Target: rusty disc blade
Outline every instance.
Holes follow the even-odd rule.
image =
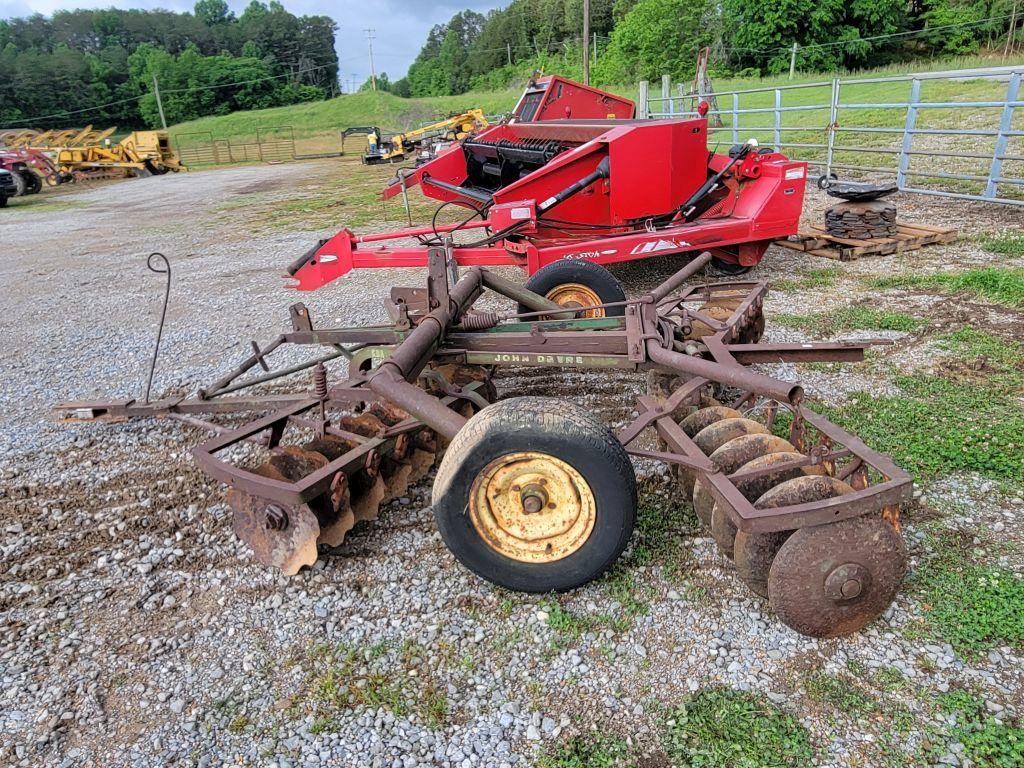
[[[379,509],[386,496],[386,487],[383,479],[378,474],[369,485],[364,486],[358,494],[352,493],[350,503],[355,522],[378,519]]]
[[[821,474],[820,468],[811,466],[803,466],[780,470],[744,480],[740,479],[735,484],[739,492],[751,502],[755,502],[765,493],[769,490],[788,480],[806,475],[814,475]],[[804,456],[794,450],[767,454],[757,458],[740,467],[738,471],[743,472],[764,469],[777,464],[784,464]]]
[[[867,516],[796,530],[780,548],[769,571],[768,587],[770,604],[782,621],[801,634],[816,637],[836,637],[857,631],[878,617],[893,601],[906,573],[906,552],[901,536],[882,517]]]
[[[726,474],[730,474],[754,459],[767,454],[782,451],[794,451],[793,446],[786,440],[771,434],[755,433],[734,438],[714,451],[709,458]],[[705,526],[710,526],[712,509],[715,502],[702,479],[698,478],[694,484],[693,499],[694,510],[697,516]]]
[[[756,434],[767,434],[767,428],[759,422],[743,417],[733,417],[721,420],[709,425],[693,436],[694,443],[698,446],[705,455],[710,456],[721,447],[730,441],[745,435]]]
[[[385,487],[384,501],[389,501],[404,495],[408,489],[413,465],[404,461],[400,461],[390,457],[383,457],[380,475],[383,479]]]
[[[768,597],[768,577],[771,565],[779,549],[793,532],[788,531],[765,533],[741,532],[736,533],[734,544],[734,556],[739,576],[753,592],[763,597]],[[786,480],[770,489],[755,501],[754,506],[759,509],[775,508],[822,500],[847,493],[852,490],[848,485],[832,478],[801,475]]]
[[[725,557],[733,560],[734,554],[734,543],[737,532],[737,528],[720,505],[716,503],[712,508],[709,529],[712,537]]]
[[[317,540],[321,529],[316,516],[307,505],[290,506],[277,504],[233,489],[228,495],[228,501],[233,511],[232,528],[235,534],[249,546],[257,560],[264,565],[278,568],[286,575],[294,575],[304,566],[312,566],[317,560]]]
[[[718,303],[705,304],[698,308],[698,313],[713,320],[723,322],[727,321],[735,309]],[[717,332],[701,319],[696,319],[692,322],[691,331],[685,338],[697,340]]]
[[[409,460],[411,466],[410,483],[414,483],[424,477],[429,471],[434,464],[437,454],[433,451],[428,451],[416,448],[411,453]]]
[[[742,413],[726,406],[717,405],[699,409],[679,422],[679,426],[688,436],[692,438],[706,427],[718,421],[728,418],[735,418],[742,417]]]

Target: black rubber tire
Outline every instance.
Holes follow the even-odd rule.
[[[742,275],[748,273],[753,267],[734,263],[723,260],[717,257],[713,257],[711,261],[712,268],[721,275],[734,276]]]
[[[532,275],[525,283],[524,287],[542,296],[560,285],[575,283],[581,284],[593,290],[603,303],[621,302],[626,300],[626,295],[620,283],[607,269],[593,262],[577,259],[564,259],[544,266]],[[624,316],[625,306],[610,307],[605,310],[605,316]],[[529,308],[519,305],[519,313],[531,312]]]
[[[838,176],[834,173],[827,174],[822,174],[817,180],[817,187],[821,190],[827,190],[833,181],[838,181]]]
[[[15,170],[11,172],[11,178],[14,183],[16,189],[14,197],[19,197],[27,194],[27,182],[20,171]]]
[[[42,180],[32,171],[27,170],[20,172],[25,183],[26,188],[24,194],[28,195],[40,193],[42,186]]]
[[[436,522],[446,546],[463,565],[487,581],[512,590],[531,593],[572,590],[600,576],[620,557],[635,528],[637,495],[635,474],[627,453],[610,429],[577,404],[556,398],[518,397],[492,404],[475,415],[452,441],[441,463],[433,486],[432,501]],[[528,563],[509,558],[490,547],[478,533],[467,510],[474,479],[497,457],[521,451],[546,452],[571,465],[589,483],[597,506],[593,531],[579,549],[564,558],[549,563]]]
[[[8,203],[8,198],[4,195],[0,195],[0,208],[3,208],[7,207]]]

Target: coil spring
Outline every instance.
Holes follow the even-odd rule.
[[[491,312],[468,314],[461,319],[460,327],[465,330],[472,331],[484,330],[494,327],[500,322],[500,317],[497,313]]]
[[[313,372],[314,393],[316,397],[322,400],[326,398],[328,393],[327,372],[325,367],[322,362],[316,365]]]

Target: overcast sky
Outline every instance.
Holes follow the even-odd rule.
[[[336,39],[341,78],[346,88],[353,75],[360,84],[369,76],[369,68],[365,28],[375,28],[374,59],[377,72],[387,72],[392,79],[397,79],[404,74],[420,49],[428,31],[435,24],[445,22],[458,11],[469,8],[482,12],[507,4],[507,0],[445,0],[438,2],[418,0],[282,0],[284,6],[295,15],[324,15],[332,17],[339,26]],[[49,15],[56,10],[80,8],[162,8],[178,11],[191,11],[195,0],[138,0],[126,3],[92,0],[0,0],[0,18],[23,16],[37,12]],[[238,15],[250,0],[227,0],[230,7]]]

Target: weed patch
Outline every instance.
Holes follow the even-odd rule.
[[[1016,257],[1024,257],[1024,233],[1013,233],[1007,232],[994,235],[986,235],[981,238],[982,247],[987,251],[994,253],[1003,254]]]
[[[943,377],[925,374],[901,374],[892,377],[901,394],[880,396],[868,393],[854,393],[843,406],[823,408],[830,418],[856,434],[874,448],[890,455],[903,467],[921,477],[931,477],[944,473],[967,471],[1002,480],[1019,480],[1024,471],[1024,416],[1011,387],[994,380],[990,389],[973,382],[953,381]]]
[[[693,768],[718,768],[723,765],[738,768],[760,768],[767,766],[802,768],[812,763],[815,755],[808,733],[798,720],[757,694],[722,688],[714,688],[695,693],[671,713],[663,743],[671,764]]]
[[[808,695],[814,701],[829,704],[854,719],[866,717],[880,710],[880,701],[860,688],[852,676],[845,674],[834,675],[822,672],[808,676],[805,684]]]
[[[956,531],[945,531],[931,541],[932,556],[925,560],[913,575],[912,583],[922,604],[924,618],[929,630],[961,652],[977,654],[996,646],[1008,645],[1019,649],[1024,648],[1024,579],[1005,569],[980,565],[969,561],[971,553],[964,548]]]
[[[914,288],[935,289],[951,292],[965,292],[974,296],[1011,307],[1024,307],[1024,268],[1000,267],[986,267],[957,272],[950,272],[931,274],[900,275],[876,278],[869,281],[870,286],[878,288]]]
[[[801,271],[789,277],[773,281],[770,285],[770,289],[785,292],[793,292],[807,290],[829,288],[833,286],[843,272],[837,267],[826,267]]]
[[[804,315],[783,313],[771,316],[773,321],[785,327],[798,329],[816,334],[827,335],[850,330],[878,330],[911,332],[916,331],[927,325],[927,321],[904,313],[883,311],[866,307],[847,307],[827,312]]]
[[[623,738],[606,735],[594,735],[586,737],[575,737],[548,749],[540,757],[537,764],[539,768],[636,768],[637,760]]]
[[[329,728],[335,711],[362,708],[377,709],[384,708],[401,718],[416,714],[431,728],[438,728],[446,722],[449,711],[447,699],[426,677],[413,676],[407,668],[415,658],[411,648],[402,646],[397,662],[388,656],[388,644],[380,643],[365,649],[342,644],[337,646],[319,645],[310,650],[309,657],[316,667],[309,680],[314,700],[319,706],[314,725],[318,722],[323,729]]]
[[[972,765],[982,768],[1013,768],[1024,764],[1024,728],[1019,721],[1001,721],[988,714],[980,697],[963,690],[952,690],[939,698],[939,706],[944,713],[955,715],[957,723],[946,730],[943,736],[947,743],[959,743],[965,746],[960,757],[962,763],[969,759]],[[939,759],[946,751],[944,747],[934,746],[929,756],[932,762]]]

